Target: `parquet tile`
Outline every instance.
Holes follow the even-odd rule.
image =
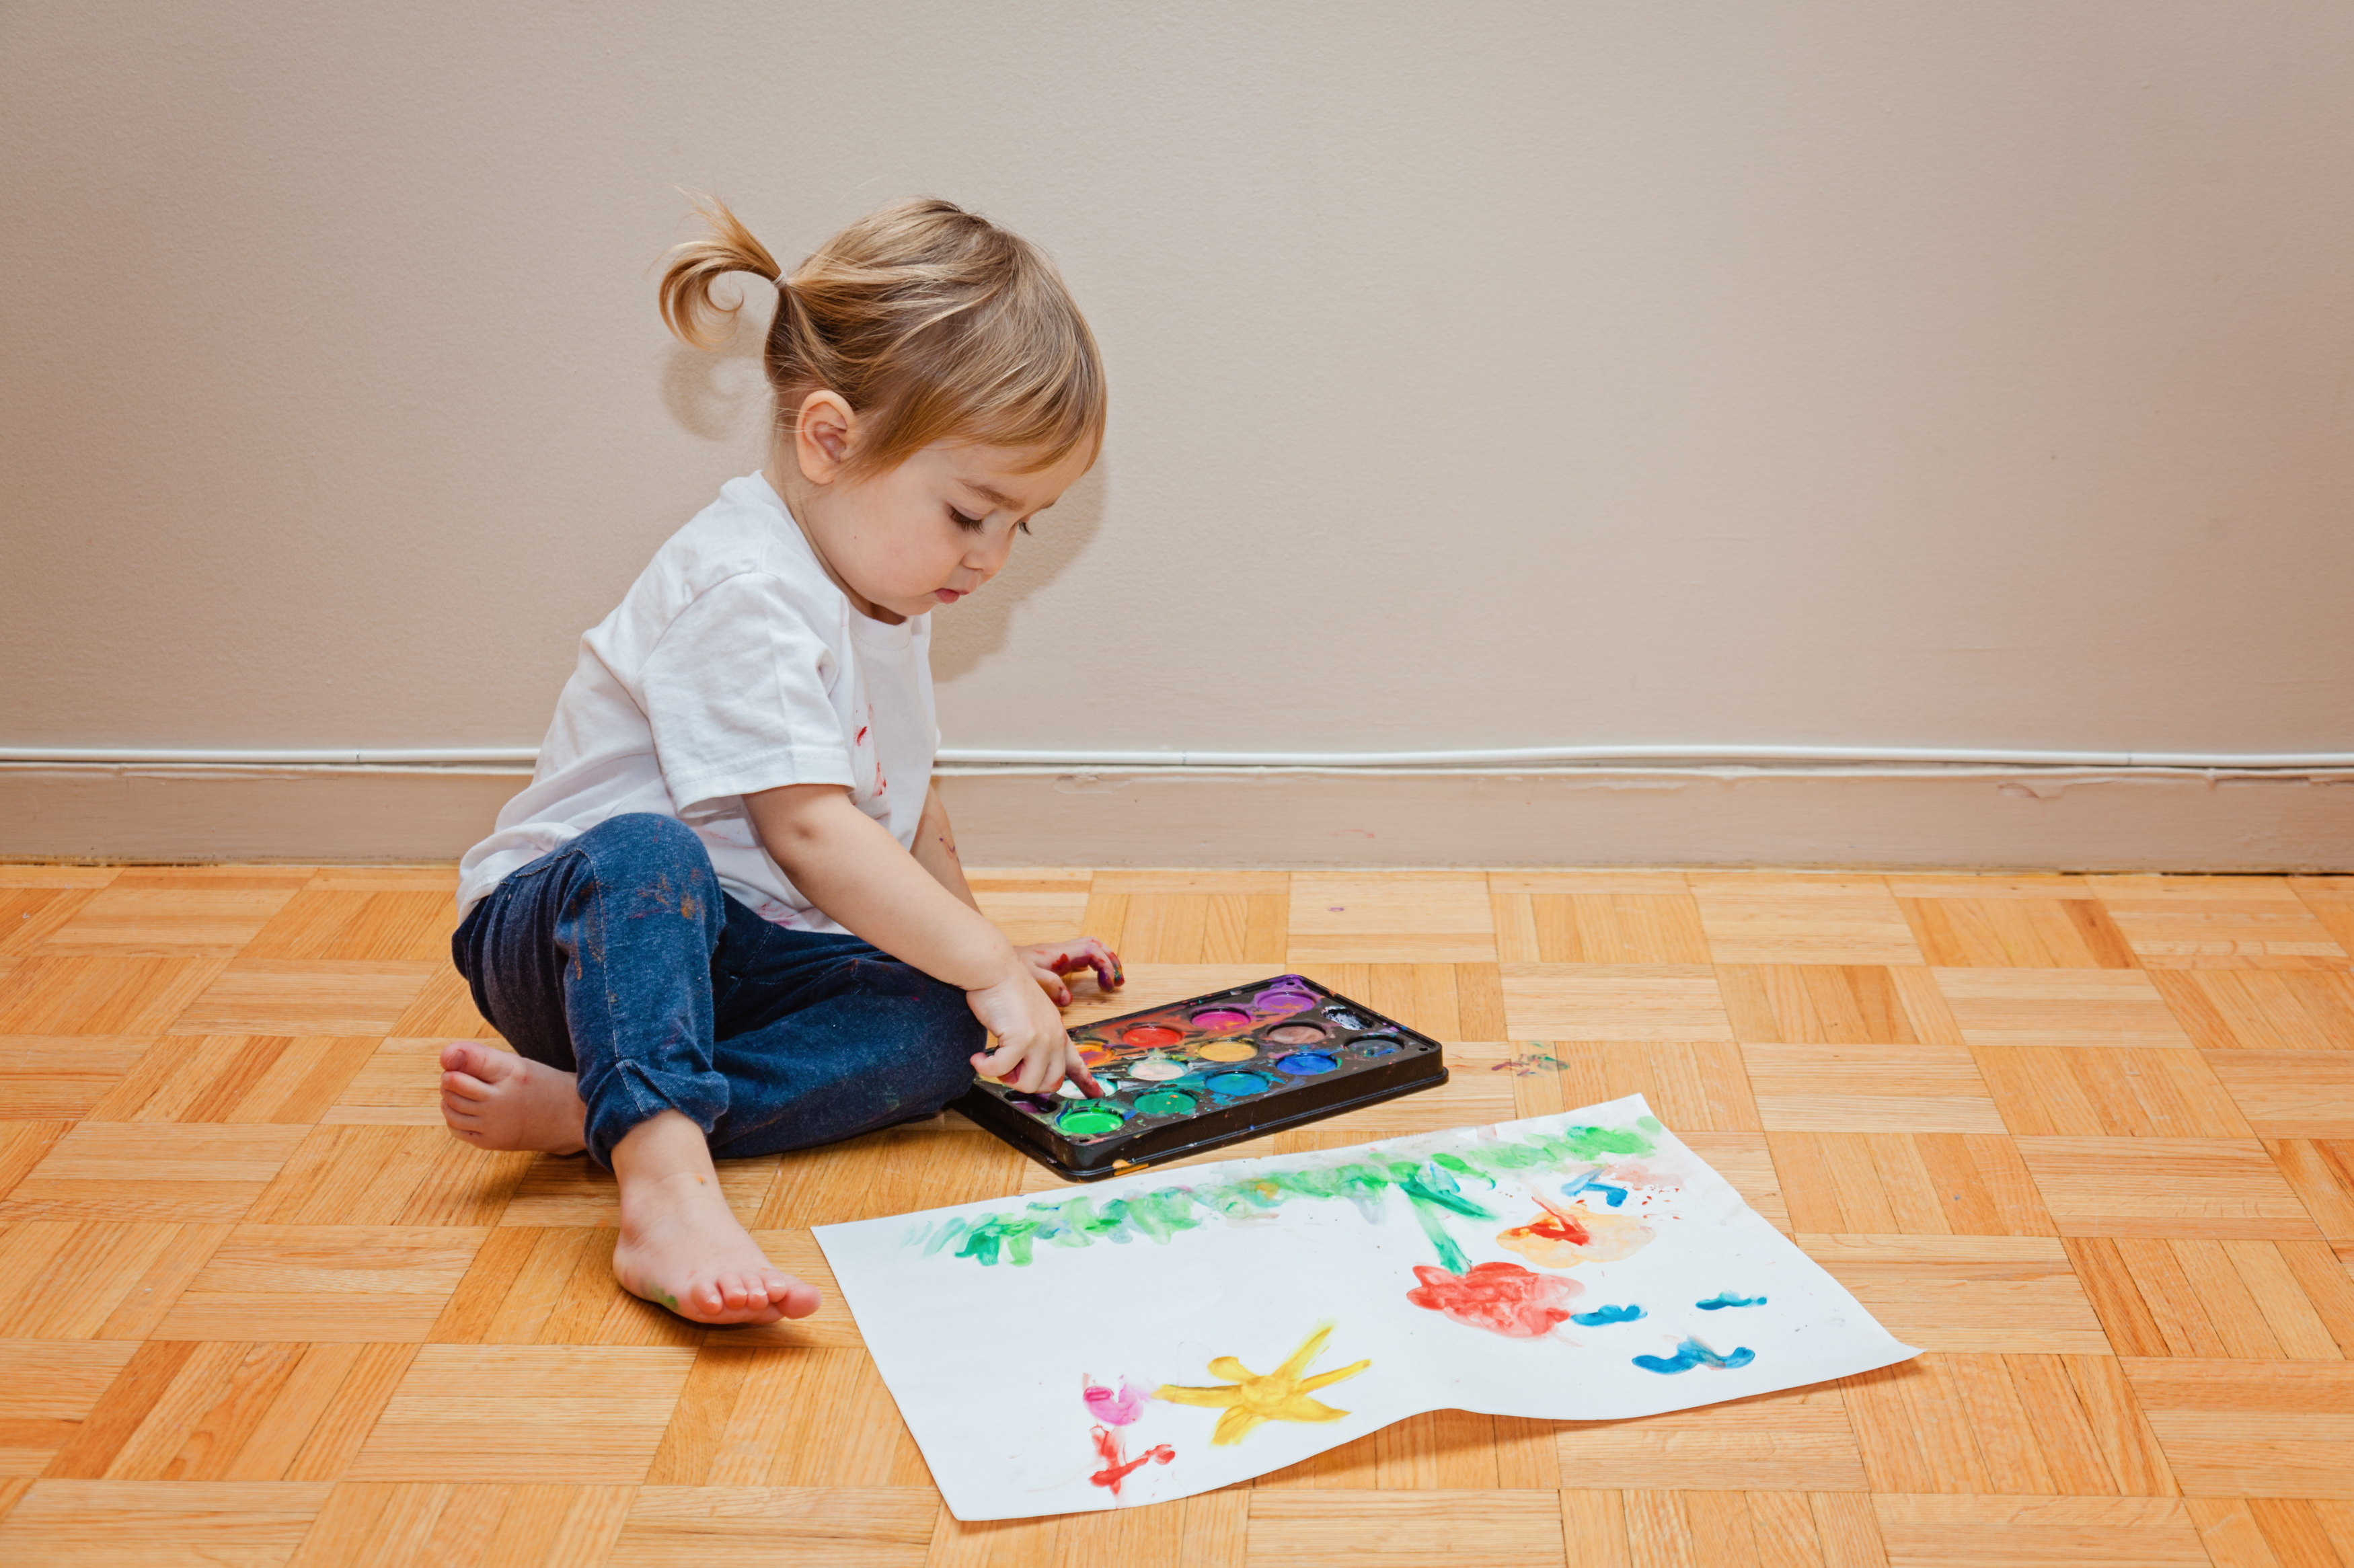
[[[2037,899],[2014,896],[1981,899],[1956,897],[1903,898],[1899,902],[1926,962],[1938,967],[2092,968],[2126,969],[2141,967],[2136,953],[2098,900],[2092,898]]]
[[[2105,1354],[2110,1346],[2060,1239],[2039,1236],[1819,1234],[1799,1232],[1798,1245],[1850,1290],[1896,1338],[1923,1349],[1986,1353]]]
[[[2265,1361],[2129,1358],[2122,1365],[2187,1496],[2354,1499],[2354,1361],[2321,1364]]]
[[[1745,1043],[1804,1044],[1963,1044],[1963,1040],[1931,972],[1923,967],[1828,964],[1718,965],[1718,983],[1736,1038]]]
[[[1289,963],[1493,962],[1498,957],[1490,895],[1483,875],[1443,873],[1299,874],[1290,877],[1288,954]]]
[[[2112,918],[2145,967],[2187,969],[2348,969],[2354,962],[2285,877],[2097,876],[2088,879]]]
[[[1692,965],[1587,965],[1507,963],[1499,966],[1508,1036],[1518,1039],[1618,1041],[1729,1041],[1734,1037],[1712,968]]]
[[[1973,1053],[2009,1132],[2021,1136],[2142,1137],[2246,1139],[2253,1135],[2250,1126],[2207,1062],[2198,1053],[2163,1048],[1981,1046]]]
[[[1491,877],[1491,907],[1500,959],[1513,962],[1627,964],[1703,964],[1712,958],[1696,904],[1680,874],[1636,874],[1623,877],[1596,876],[1583,878]]]
[[[982,911],[1016,946],[1069,939],[1087,933],[1089,895],[1094,874],[1085,869],[1023,868],[981,870],[968,868],[968,881]]]
[[[2218,1049],[2354,1051],[2354,975],[2319,971],[2238,969],[2158,970],[2150,977],[2182,1027],[2196,1045]]]
[[[1794,1227],[1820,1232],[1903,1232],[1924,1235],[2052,1235],[2057,1232],[2032,1178],[2009,1139],[1992,1135],[1776,1132],[1768,1139]]]
[[[1659,1118],[1681,1131],[1756,1131],[1762,1125],[1739,1048],[1725,1043],[1681,1044],[1632,1041],[1531,1041],[1511,1047],[1511,1054],[1485,1064],[1486,1076],[1510,1086],[1515,1116],[1546,1115],[1640,1093]],[[1458,1076],[1479,1070],[1479,1063],[1449,1061]]]
[[[1868,1497],[1860,1492],[1713,1491],[1629,1490],[1568,1490],[1561,1493],[1569,1564],[1574,1568],[1715,1568],[1719,1563],[1751,1568],[1884,1568],[1886,1561]]]
[[[60,1139],[0,1202],[0,1221],[25,1219],[232,1221],[241,1219],[307,1135],[302,1127],[82,1122]]]
[[[1279,1564],[1286,1568],[1349,1568],[1361,1564],[1422,1565],[1440,1562],[1460,1568],[1535,1568],[1566,1562],[1562,1513],[1556,1492],[1500,1490],[1392,1492],[1352,1490],[1282,1490],[1253,1492],[1250,1505],[1246,1559],[1252,1565]]]
[[[1073,934],[1097,935],[1129,962],[1164,964],[1246,964],[1281,969],[1286,963],[1289,878],[1278,873],[1099,873],[1072,916]]]
[[[44,1479],[35,1483],[0,1524],[0,1560],[54,1565],[138,1563],[144,1568],[213,1568],[221,1563],[279,1564],[291,1558],[324,1502],[330,1488],[318,1483],[164,1481],[135,1484]]]
[[[1799,877],[1692,874],[1689,878],[1713,959],[1720,963],[1751,964],[1827,963],[1848,965],[1917,965],[1924,962],[1901,908],[1881,877]]]
[[[46,1469],[56,1451],[70,1438],[138,1347],[128,1342],[58,1341],[11,1335],[0,1340],[0,1478],[37,1478]]]
[[[0,1119],[80,1118],[88,1116],[114,1086],[135,1066],[154,1042],[152,1036],[140,1038],[0,1036]]]
[[[158,1338],[200,1340],[237,1337],[249,1340],[325,1342],[422,1342],[489,1233],[488,1227],[406,1227],[378,1224],[322,1226],[246,1224],[231,1230],[154,1332]]]
[[[387,1032],[393,1037],[432,1037],[444,1041],[451,1038],[490,1040],[498,1038],[494,1030],[474,1009],[467,984],[454,969],[445,964],[434,969],[425,984],[395,1020]]]
[[[695,1349],[682,1346],[428,1345],[417,1348],[413,1361],[346,1472],[354,1480],[542,1481],[578,1484],[635,1484],[643,1480],[695,1359]]]
[[[34,950],[44,955],[122,958],[230,956],[249,946],[280,908],[297,895],[292,887],[265,888],[225,886],[161,888],[130,885],[120,880],[84,901],[70,917],[52,930]]]
[[[226,960],[216,958],[128,958],[34,955],[27,958],[0,977],[0,1035],[138,1035],[164,1033],[225,968]]]
[[[1873,1501],[1891,1568],[2058,1568],[2077,1564],[2131,1564],[2135,1568],[2208,1568],[2209,1559],[2183,1502],[2175,1499],[1967,1496],[1941,1495],[1875,1495]]]
[[[12,1222],[0,1230],[0,1338],[136,1340],[148,1336],[229,1232],[227,1224],[60,1220]]]
[[[239,958],[231,962],[175,1019],[169,1031],[177,1034],[386,1035],[420,993],[436,969],[447,969],[447,960],[327,960]]]
[[[1929,1353],[1914,1361],[1841,1381],[1871,1490],[1884,1493],[2035,1494],[2172,1496],[2176,1490],[2163,1454],[2107,1355]]]
[[[1963,1041],[1972,1046],[2070,1046],[2080,1045],[2187,1047],[2191,1044],[2148,974],[2140,971],[2084,969],[1940,969],[1934,971],[1939,991],[1946,1001]]]
[[[577,1567],[779,1558],[816,1563],[1224,1568],[1333,1563],[1790,1568],[2137,1563],[2354,1568],[2354,878],[1818,875],[1630,871],[1403,874],[991,868],[970,874],[982,907],[1019,941],[1104,936],[1128,960],[1124,991],[1078,983],[1075,1022],[1299,969],[1447,1043],[1449,1084],[1237,1150],[1278,1154],[1553,1111],[1635,1092],[1923,1357],[1840,1383],[1630,1422],[1570,1424],[1434,1411],[1236,1489],[1113,1513],[971,1526],[947,1517],[808,1227],[1066,1184],[952,1115],[829,1148],[723,1166],[723,1189],[773,1258],[828,1293],[818,1317],[758,1330],[700,1330],[620,1291],[610,1277],[613,1184],[584,1160],[480,1152],[439,1128],[436,1055],[451,1037],[496,1041],[448,964],[450,867],[0,867],[0,1561]]]
[[[636,1489],[609,1563],[631,1568],[707,1568],[716,1562],[801,1561],[869,1568],[922,1568],[931,1546],[939,1509],[929,1486],[897,1489],[833,1489],[769,1485],[684,1486],[656,1483]],[[1106,1557],[1106,1563],[1133,1560]]]
[[[2264,1148],[2253,1139],[2141,1138],[2019,1137],[2016,1142],[2062,1234],[2070,1235],[2313,1238],[2318,1235],[2313,1221]]]
[[[294,1568],[398,1568],[413,1563],[463,1568],[526,1563],[534,1568],[590,1568],[610,1559],[637,1489],[624,1486],[502,1485],[422,1483],[345,1482],[335,1486],[292,1563]]]
[[[2256,1135],[2265,1139],[2297,1138],[2332,1139],[2354,1139],[2354,1053],[2220,1051],[2206,1053],[2208,1065]]]
[[[1825,1386],[1620,1422],[1561,1424],[1557,1437],[1562,1475],[1605,1489],[1744,1490],[1762,1489],[1865,1490],[1864,1471],[1841,1390]]]
[[[207,1036],[146,1052],[135,1067],[86,1114],[93,1120],[260,1123],[306,1126],[322,1119],[345,1085],[378,1047],[374,1038],[243,1036]]]
[[[1970,1052],[1951,1046],[1746,1045],[1740,1051],[1764,1127],[1776,1130],[1879,1129],[1893,1132],[2000,1133],[2006,1125]]]
[[[71,919],[97,895],[97,888],[33,887],[0,883],[0,959],[16,959],[40,946],[57,929]]]
[[[2337,1243],[2354,1242],[2354,1140],[2322,1140],[2292,1139],[2268,1141],[2264,1149],[2325,1236]]]

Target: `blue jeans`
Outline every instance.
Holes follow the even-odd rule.
[[[722,892],[705,849],[692,831],[668,816],[632,814],[612,818],[510,874],[470,911],[452,938],[452,957],[482,1015],[524,1056],[578,1075],[590,1157],[610,1167],[613,1145],[638,1124],[669,1108],[682,1112],[705,1131],[716,1158],[747,1157],[822,1144],[936,1112],[968,1089],[984,1034],[961,992],[848,935],[800,933],[770,924]]]

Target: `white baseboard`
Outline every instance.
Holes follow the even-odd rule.
[[[1714,768],[1625,765],[1515,770],[1156,767],[1085,772],[1041,768],[943,767],[938,774],[968,860],[987,864],[1379,866],[1639,864],[2136,869],[2222,872],[2354,870],[2354,769],[2200,770],[2161,767]],[[0,857],[150,861],[409,861],[453,859],[488,830],[500,805],[528,779],[518,767],[0,765]]]

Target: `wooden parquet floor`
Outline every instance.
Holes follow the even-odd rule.
[[[1560,1109],[1641,1090],[1660,1115],[1924,1356],[1911,1364],[1797,1392],[1625,1423],[1561,1424],[1438,1412],[1242,1488],[1153,1509],[986,1526],[949,1519],[839,1301],[802,1325],[705,1332],[620,1293],[607,1270],[613,1189],[582,1162],[473,1151],[438,1126],[433,1054],[448,1037],[488,1035],[446,959],[452,872],[428,868],[0,868],[0,1563],[34,1564],[975,1564],[1732,1568],[2213,1563],[2219,1568],[2354,1567],[2354,878],[1008,871],[977,878],[990,913],[1019,941],[1094,931],[1127,956],[1129,990],[1094,1015],[1297,968],[1449,1042],[1449,1085],[1252,1148],[1306,1148]],[[1055,1185],[987,1135],[947,1119],[725,1172],[735,1206],[784,1265],[830,1286],[809,1226]],[[976,1354],[1005,1354],[1014,1326],[973,1325]]]

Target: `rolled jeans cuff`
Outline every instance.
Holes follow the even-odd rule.
[[[600,1167],[611,1169],[613,1147],[637,1126],[669,1109],[688,1117],[707,1138],[729,1107],[727,1080],[718,1071],[666,1073],[650,1071],[636,1062],[623,1060],[608,1066],[594,1084],[584,1077],[578,1087],[588,1111],[584,1136],[588,1156]]]

